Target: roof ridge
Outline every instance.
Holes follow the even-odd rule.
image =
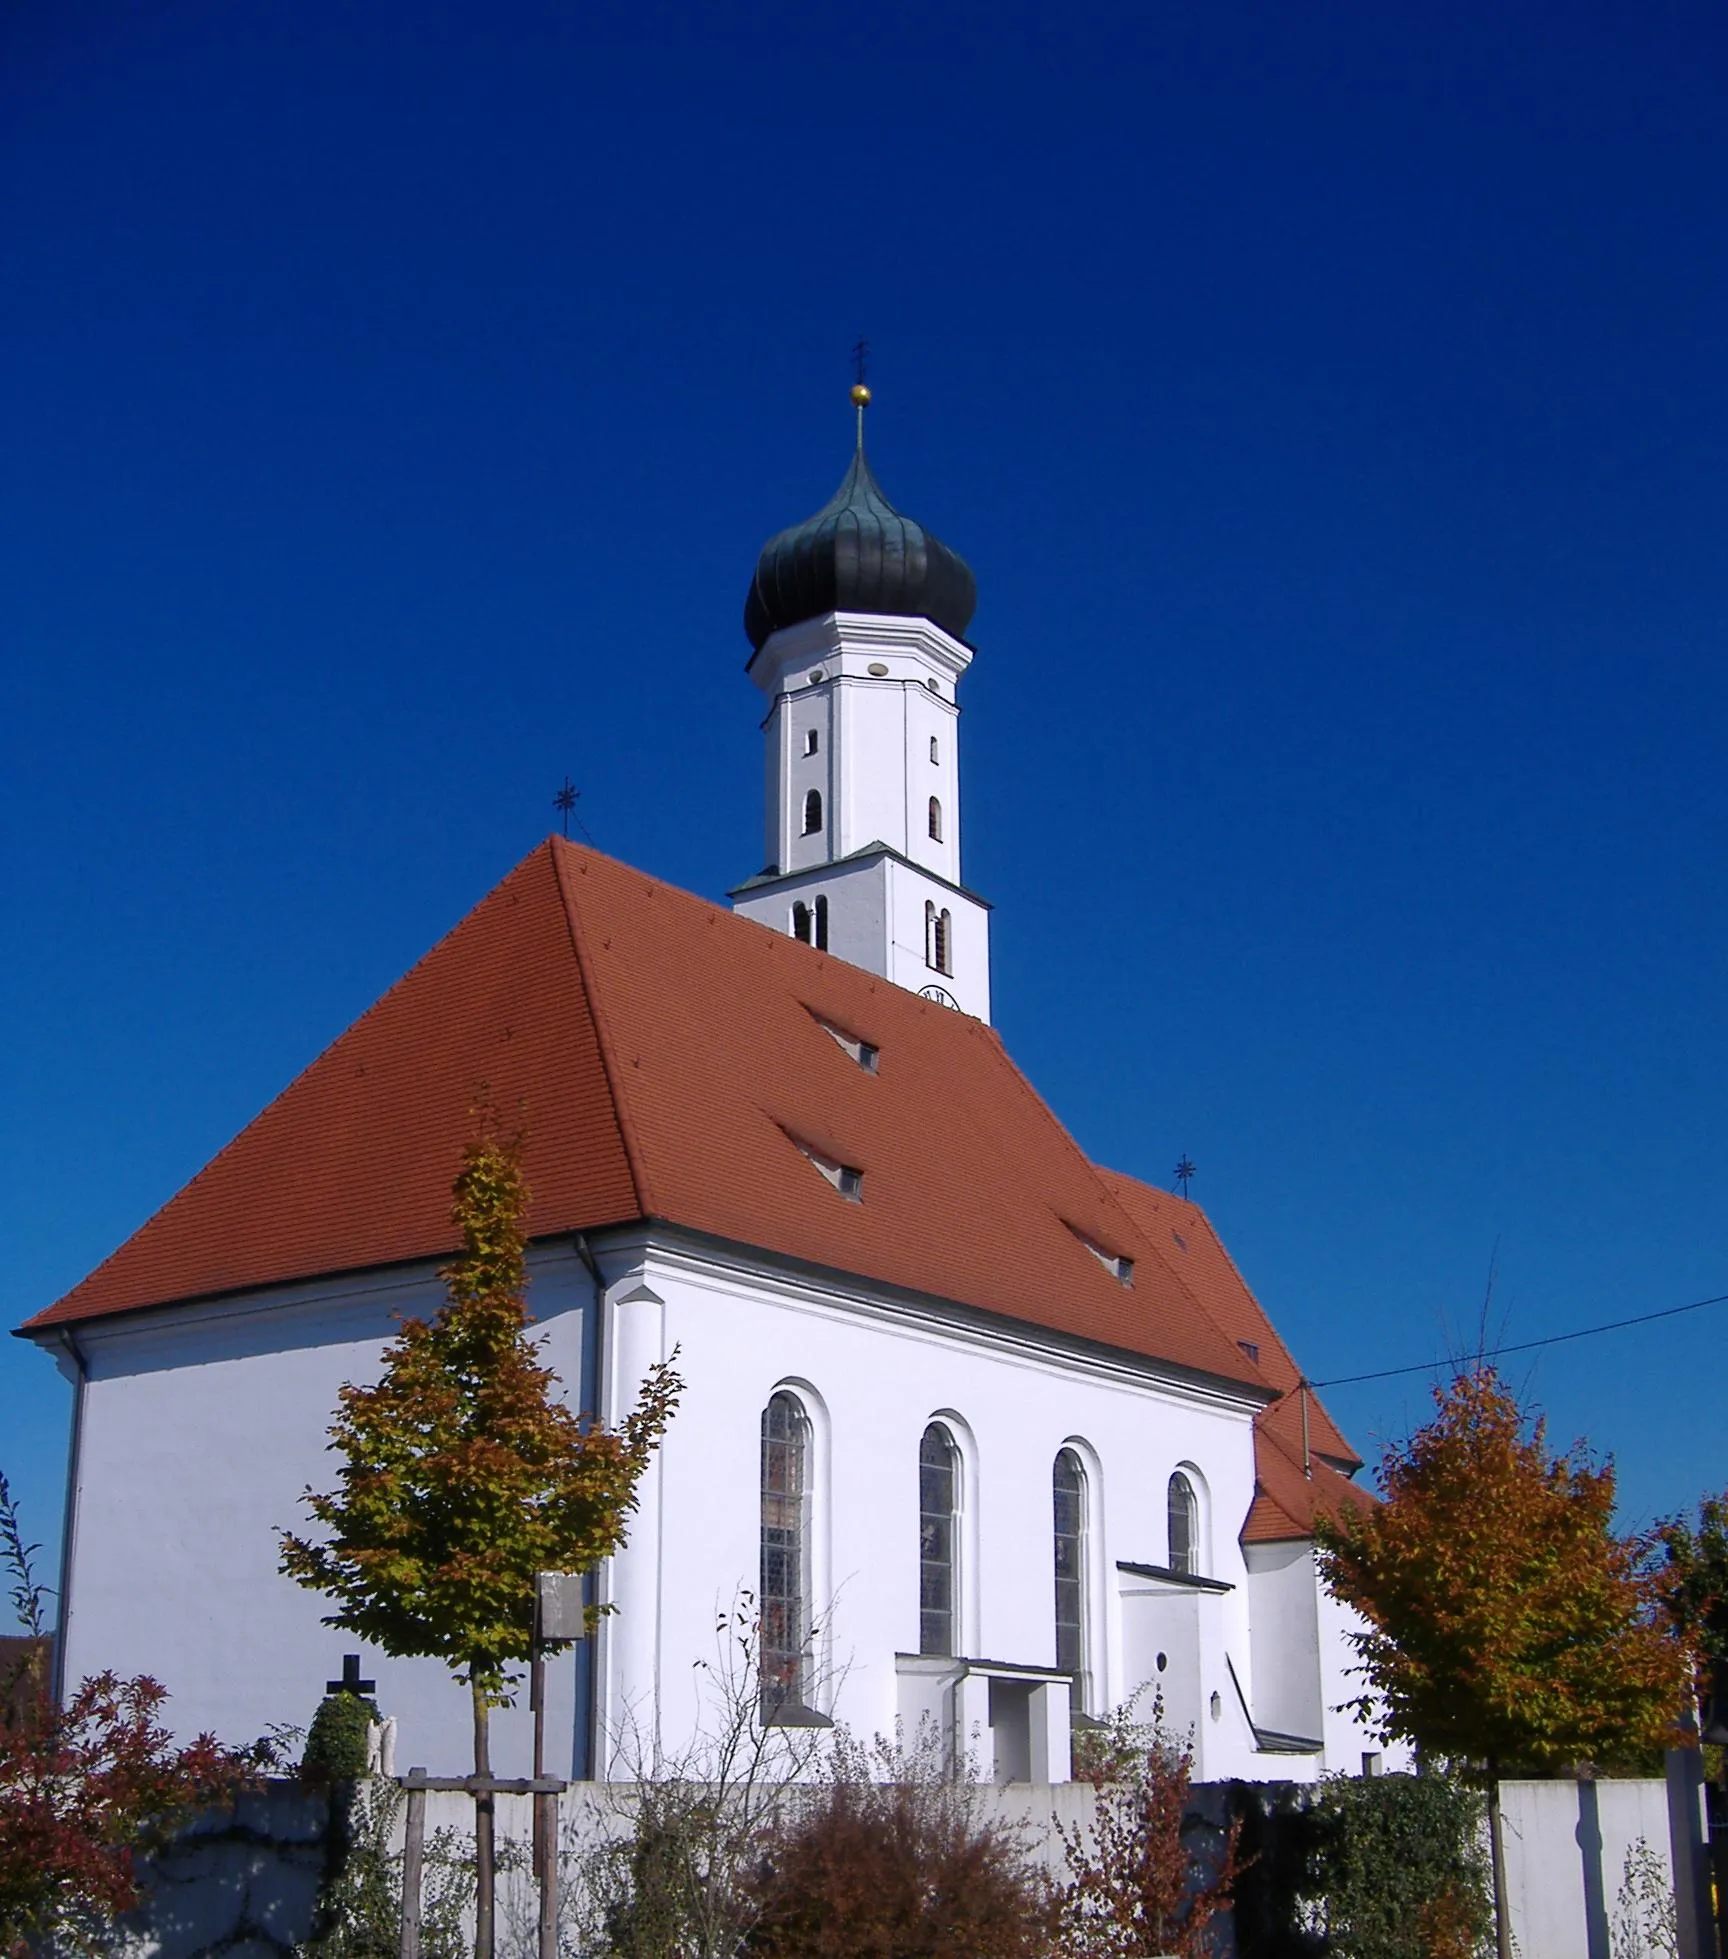
[[[580,912],[566,871],[571,854],[580,859],[580,847],[554,835],[545,840],[552,862],[579,980],[594,1024],[598,1052],[641,1216],[654,1216],[651,1182],[633,1123],[620,1089],[613,1039],[607,1016],[603,1012],[579,930]]]

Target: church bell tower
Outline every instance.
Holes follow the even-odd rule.
[[[962,636],[976,607],[975,581],[964,560],[885,498],[866,459],[864,425],[871,392],[860,382],[851,392],[858,418],[855,454],[837,493],[816,515],[771,539],[760,555],[745,607],[744,624],[754,650],[746,671],[766,696],[766,869],[731,894],[735,911],[980,1019],[989,1019],[988,905],[961,884],[957,686],[973,656]]]

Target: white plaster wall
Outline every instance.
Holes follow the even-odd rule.
[[[860,861],[819,867],[740,894],[733,902],[734,911],[783,935],[792,936],[792,908],[796,901],[813,907],[819,894],[829,902],[828,951],[850,963],[888,978],[888,860],[879,854]]]
[[[1305,1542],[1246,1545],[1251,1636],[1255,1655],[1254,1712],[1258,1725],[1289,1735],[1322,1739],[1325,1717],[1321,1669],[1318,1589],[1311,1543]]]
[[[338,1464],[325,1445],[340,1386],[375,1379],[396,1314],[430,1314],[443,1298],[433,1272],[424,1269],[410,1274],[312,1286],[205,1308],[144,1315],[78,1331],[89,1365],[65,1632],[68,1678],[104,1670],[156,1676],[171,1692],[163,1718],[182,1737],[208,1728],[231,1743],[252,1739],[282,1721],[304,1727],[346,1652],[360,1651],[384,1711],[400,1717],[400,1761],[449,1773],[472,1764],[468,1695],[435,1660],[396,1660],[319,1621],[330,1602],[278,1574],[278,1527],[311,1533],[301,1492],[334,1487]],[[536,1253],[531,1294],[552,1362],[567,1383],[580,1381],[583,1311],[592,1286],[572,1252]],[[495,1716],[495,1758],[503,1772],[527,1772],[527,1716],[521,1707]],[[567,1655],[554,1668],[560,1732],[572,1733],[572,1661]]]
[[[951,1411],[963,1419],[970,1465],[962,1539],[969,1547],[967,1657],[1046,1668],[1054,1663],[1051,1472],[1059,1448],[1082,1443],[1097,1466],[1088,1491],[1093,1569],[1091,1658],[1098,1705],[1118,1703],[1140,1685],[1122,1639],[1114,1560],[1156,1561],[1169,1471],[1182,1459],[1203,1464],[1222,1514],[1245,1515],[1252,1489],[1250,1411],[1020,1345],[987,1346],[960,1329],[865,1308],[796,1281],[748,1283],[720,1267],[658,1250],[619,1276],[609,1292],[616,1393],[655,1356],[676,1349],[689,1388],[628,1546],[609,1572],[609,1595],[619,1609],[602,1634],[600,1667],[609,1719],[678,1752],[700,1726],[717,1618],[758,1583],[759,1412],[777,1387],[790,1384],[807,1404],[815,1431],[814,1590],[827,1711],[864,1734],[891,1731],[896,1705],[895,1654],[917,1651],[917,1447],[928,1419]],[[1216,1548],[1217,1573],[1236,1589],[1216,1599],[1217,1685],[1228,1691],[1223,1648],[1249,1677],[1244,1567],[1233,1540]],[[1206,1774],[1255,1774],[1251,1741],[1225,1701]]]
[[[1361,1773],[1365,1755],[1378,1754],[1383,1772],[1397,1772],[1414,1768],[1414,1751],[1404,1742],[1383,1742],[1371,1724],[1364,1722],[1348,1705],[1364,1691],[1351,1636],[1362,1629],[1365,1623],[1355,1610],[1332,1597],[1323,1584],[1316,1583],[1316,1592],[1326,1765],[1331,1772]]]
[[[961,1010],[986,1021],[990,1020],[989,909],[981,902],[902,863],[888,859],[886,867],[890,938],[886,976],[914,992],[938,985],[953,997]],[[951,913],[950,974],[939,973],[928,965],[926,938],[926,902]]]
[[[772,635],[750,664],[751,676],[767,695],[768,855],[785,872],[807,869],[882,842],[953,882],[958,882],[960,830],[956,684],[972,657],[970,649],[926,620],[839,612]],[[824,793],[824,824],[820,833],[803,833],[804,794],[812,787]],[[942,838],[929,837],[928,800],[934,794],[943,806]],[[817,732],[818,754],[804,754],[806,732]],[[930,761],[930,736],[938,741],[937,762]]]
[[[1508,1888],[1516,1948],[1530,1959],[1610,1959],[1611,1931],[1630,1849],[1641,1837],[1671,1876],[1667,1792],[1661,1780],[1608,1780],[1584,1784],[1568,1781],[1503,1781],[1501,1791]]]
[[[1051,1471],[1058,1449],[1073,1446],[1088,1464],[1088,1667],[1094,1708],[1125,1702],[1154,1670],[1126,1633],[1117,1562],[1163,1562],[1168,1475],[1182,1463],[1203,1483],[1210,1518],[1208,1572],[1232,1589],[1198,1596],[1197,1768],[1206,1778],[1303,1774],[1292,1758],[1259,1756],[1235,1686],[1251,1699],[1264,1652],[1250,1643],[1248,1573],[1233,1531],[1253,1495],[1251,1405],[1126,1364],[1070,1355],[1040,1334],[962,1324],[939,1308],[738,1266],[665,1240],[605,1250],[600,1412],[618,1420],[650,1362],[676,1352],[688,1389],[665,1445],[645,1481],[626,1547],[599,1579],[616,1612],[582,1661],[596,1670],[609,1773],[631,1775],[644,1753],[685,1751],[700,1732],[724,1643],[716,1623],[759,1578],[759,1413],[776,1386],[790,1384],[808,1407],[815,1434],[812,1570],[825,1709],[865,1735],[892,1730],[897,1703],[895,1654],[917,1650],[917,1450],[925,1423],[942,1418],[962,1448],[961,1643],[967,1657],[1035,1668],[1054,1665]],[[398,1763],[457,1773],[471,1759],[467,1696],[437,1662],[393,1660],[318,1622],[326,1602],[278,1575],[277,1526],[307,1529],[299,1494],[335,1480],[325,1434],[342,1383],[375,1379],[394,1312],[435,1310],[442,1293],[425,1269],[384,1281],[336,1282],[85,1330],[90,1368],[67,1626],[70,1671],[152,1672],[171,1688],[171,1725],[243,1741],[282,1721],[305,1723],[346,1650],[361,1651],[384,1710],[399,1717]],[[554,1365],[579,1399],[590,1278],[570,1248],[536,1251],[532,1297]],[[548,1768],[579,1773],[587,1725],[577,1709],[577,1662],[565,1654],[550,1667]],[[501,1773],[527,1772],[528,1720],[521,1706],[497,1717],[494,1760]]]

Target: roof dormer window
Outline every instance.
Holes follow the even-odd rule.
[[[866,1072],[874,1074],[878,1071],[879,1050],[877,1046],[849,1033],[817,1015],[817,1023],[856,1064]]]
[[[1101,1246],[1077,1227],[1070,1223],[1069,1228],[1076,1238],[1121,1285],[1130,1286],[1133,1282],[1134,1260],[1126,1255],[1112,1252]]]
[[[788,1138],[842,1197],[851,1202],[861,1202],[863,1174],[861,1169],[843,1164],[787,1130]]]

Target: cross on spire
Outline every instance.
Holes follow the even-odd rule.
[[[855,385],[861,387],[866,384],[869,347],[868,340],[861,336],[856,342],[852,351]]]
[[[1196,1167],[1185,1153],[1180,1159],[1175,1169],[1176,1188],[1181,1196],[1187,1197],[1190,1181],[1196,1173]]]

